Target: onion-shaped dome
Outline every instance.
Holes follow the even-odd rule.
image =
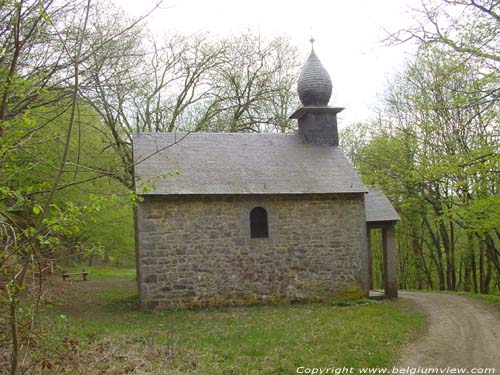
[[[331,96],[332,90],[332,82],[330,77],[318,58],[315,53],[314,48],[312,48],[310,55],[303,67],[298,80],[297,87],[299,98],[304,106],[327,106]],[[313,43],[315,39],[311,39],[311,43]]]

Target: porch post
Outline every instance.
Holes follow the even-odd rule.
[[[371,233],[371,229],[368,225],[367,228],[367,232],[368,262],[368,286],[369,290],[373,290],[373,263],[372,254]]]
[[[383,255],[383,262],[384,282],[385,296],[391,298],[397,298],[398,294],[397,280],[396,273],[396,242],[394,222],[392,224],[382,229]]]

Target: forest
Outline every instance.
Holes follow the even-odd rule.
[[[35,328],[41,302],[50,296],[43,292],[44,277],[69,264],[104,264],[133,267],[135,263],[133,208],[139,198],[133,190],[131,139],[133,132],[295,132],[296,124],[287,117],[299,106],[295,85],[303,58],[287,36],[271,38],[249,33],[228,37],[174,34],[156,35],[146,27],[147,15],[135,19],[109,3],[92,1],[0,0],[0,332],[0,345],[11,348],[11,374],[16,374],[17,360]],[[386,46],[414,43],[415,53],[389,82],[371,122],[347,124],[340,134],[341,146],[366,184],[382,189],[402,217],[397,227],[398,249],[398,280],[400,289],[458,290],[498,295],[500,291],[500,2],[493,0],[423,1],[421,9],[415,9],[416,24],[387,35]],[[381,285],[380,248],[374,252],[376,284]]]

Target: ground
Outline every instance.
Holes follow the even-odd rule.
[[[58,301],[54,305],[52,314],[63,317],[69,324],[53,336],[62,340],[73,339],[79,341],[74,349],[78,358],[60,373],[85,374],[122,374],[126,369],[136,374],[156,373],[163,374],[217,374],[280,375],[295,373],[298,366],[323,367],[440,367],[493,367],[500,371],[500,311],[497,306],[468,297],[452,294],[417,292],[402,292],[400,300],[354,305],[347,303],[329,303],[302,305],[265,306],[183,311],[139,312],[133,271],[115,272],[101,270],[91,274],[91,281],[64,282],[55,279],[54,288],[58,294]],[[424,328],[425,314],[428,327]]]
[[[295,373],[299,366],[320,367],[388,367],[395,363],[400,349],[424,328],[424,316],[412,301],[363,302],[354,306],[350,301],[331,301],[306,305],[283,305],[173,311],[144,312],[139,310],[133,276],[95,279],[95,272],[91,271],[88,282],[77,280],[69,282],[55,279],[54,288],[58,295],[50,309],[49,322],[52,326],[51,348],[62,342],[71,361],[49,358],[51,364],[62,362],[64,367],[60,374],[120,374],[130,372],[137,374],[171,374],[180,373],[224,375],[286,375]]]
[[[413,300],[419,304],[427,314],[428,326],[427,333],[415,342],[407,346],[403,354],[399,367],[430,367],[444,368],[448,367],[487,368],[494,368],[500,372],[500,312],[495,306],[486,304],[478,300],[469,297],[450,294],[417,292],[400,292],[401,297]]]

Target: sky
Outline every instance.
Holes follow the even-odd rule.
[[[387,47],[382,41],[388,35],[386,30],[395,31],[414,24],[412,8],[418,8],[420,0],[278,0],[164,0],[160,7],[147,20],[148,26],[153,30],[159,32],[175,31],[188,34],[203,32],[224,36],[249,31],[271,37],[286,34],[299,49],[301,57],[306,60],[310,51],[309,39],[313,36],[315,40],[315,51],[332,78],[333,86],[333,94],[329,104],[346,108],[339,117],[339,124],[341,128],[358,121],[365,121],[374,116],[373,112],[392,76],[402,69],[412,50],[412,46]],[[132,16],[143,15],[156,4],[155,0],[113,0]]]

